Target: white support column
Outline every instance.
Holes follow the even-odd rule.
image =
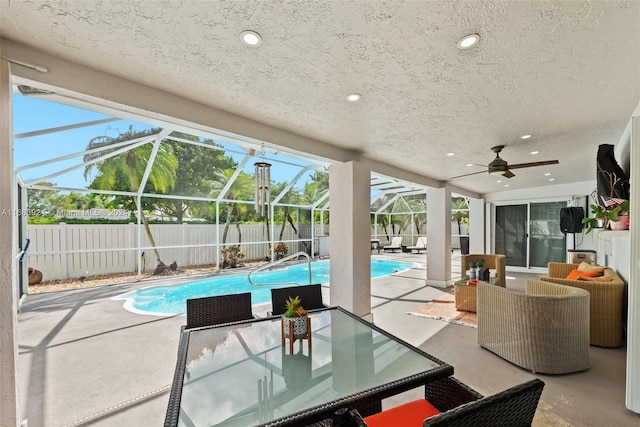
[[[427,191],[427,233],[428,239],[426,285],[445,288],[450,284],[451,278],[451,191],[447,188],[429,188]]]
[[[329,167],[330,216],[330,305],[338,305],[360,316],[368,315],[371,311],[370,242],[370,169],[359,162],[335,163]]]
[[[640,143],[640,117],[633,117],[632,122],[631,141],[630,146],[631,154],[630,159],[631,165],[630,224],[631,246],[630,257],[631,261],[628,287],[627,349],[626,408],[640,414],[640,287],[639,283],[640,277],[640,180],[639,172],[640,164],[640,151],[637,147]]]
[[[469,253],[491,253],[490,248],[485,243],[485,218],[484,199],[469,198]]]
[[[12,94],[10,66],[6,60],[0,59],[0,158],[3,158],[3,166],[0,170],[0,235],[0,427],[14,427],[20,424],[17,382],[17,278],[16,258],[18,245],[15,230],[17,230],[17,215],[14,215],[17,204],[16,186],[13,169],[12,131]]]

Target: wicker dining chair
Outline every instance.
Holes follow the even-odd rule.
[[[272,312],[271,314],[275,316],[283,314],[286,310],[286,300],[290,297],[299,297],[301,301],[301,305],[307,310],[319,309],[327,307],[322,300],[322,289],[320,284],[313,284],[309,285],[297,286],[281,288],[274,288],[271,290],[272,300]]]
[[[251,293],[246,293],[232,294],[191,299],[187,299],[186,304],[187,329],[251,319],[254,317],[252,312]]]
[[[518,427],[531,426],[544,385],[543,381],[534,379],[489,396],[484,397],[455,378],[447,377],[425,385],[425,398],[413,401],[364,418],[367,426],[372,427],[384,427],[394,425],[406,427],[416,426],[451,427],[475,427],[480,426],[503,427]]]

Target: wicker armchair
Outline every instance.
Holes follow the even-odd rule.
[[[187,299],[186,304],[186,314],[187,320],[186,327],[187,329],[225,323],[234,322],[253,318],[251,299],[251,293],[245,293],[215,296],[191,299]]]
[[[461,277],[466,277],[466,270],[468,269],[469,263],[474,262],[480,259],[484,259],[484,267],[492,269],[496,269],[496,278],[499,279],[497,285],[502,287],[506,287],[506,256],[499,254],[469,254],[461,256]]]
[[[589,350],[589,293],[584,290],[541,281],[528,280],[525,293],[484,283],[478,283],[478,331],[477,336],[478,344],[517,366],[530,370],[534,373],[561,374],[585,370],[590,367]]]
[[[539,280],[583,289],[588,291],[591,295],[590,310],[590,341],[591,345],[603,347],[620,347],[624,344],[623,325],[623,309],[626,287],[624,282],[611,267],[604,270],[603,275],[612,277],[612,281],[606,282],[601,282],[581,280],[566,280],[567,275],[573,270],[577,268],[579,264],[572,264],[549,262],[548,267],[548,276],[538,276]]]
[[[425,385],[425,399],[430,406],[425,412],[418,409],[424,407],[424,402],[415,401],[368,417],[364,419],[368,426],[373,427],[396,425],[419,425],[421,420],[424,427],[475,427],[479,426],[508,427],[531,426],[540,397],[545,383],[537,378],[490,396],[484,397],[453,377],[447,377]],[[427,413],[426,419],[422,420],[421,414]],[[436,412],[436,415],[431,416],[427,414]],[[406,411],[416,411],[410,414]]]

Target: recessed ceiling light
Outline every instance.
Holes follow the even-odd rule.
[[[509,184],[505,184],[505,187],[510,187],[510,185]]]
[[[450,152],[445,155],[449,156],[453,156],[456,154],[452,152]]]
[[[524,134],[526,135],[522,135],[520,138],[524,140],[531,138],[533,136],[530,134]]]
[[[553,181],[556,179],[553,178],[549,178],[549,181]]]
[[[543,175],[548,176],[552,175],[550,174],[552,173],[546,173]]]
[[[502,182],[502,180],[498,180],[495,182],[500,183]]]
[[[243,43],[248,46],[255,47],[259,46],[262,42],[262,38],[257,32],[250,30],[246,30],[241,33],[240,36]]]
[[[458,41],[457,46],[460,49],[466,49],[470,48],[474,46],[479,42],[480,36],[477,34],[470,34],[465,36]]]
[[[357,93],[353,93],[347,96],[347,100],[351,102],[355,102],[361,99],[363,97],[359,94]]]
[[[533,151],[529,153],[532,155],[540,154],[539,153],[539,151]]]
[[[470,163],[465,166],[469,167],[474,166],[474,164]]]

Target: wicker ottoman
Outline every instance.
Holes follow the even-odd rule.
[[[476,312],[477,292],[477,286],[469,286],[465,284],[454,284],[455,298],[455,306],[457,310],[467,311],[472,312]]]

